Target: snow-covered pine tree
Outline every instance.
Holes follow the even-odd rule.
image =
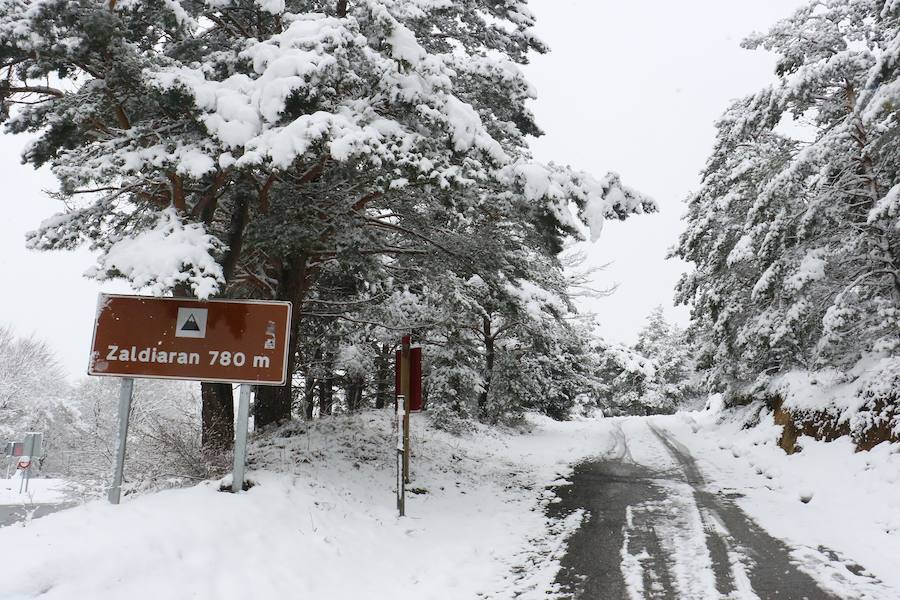
[[[338,261],[342,270],[354,264],[361,265],[348,279],[365,278],[366,285],[351,294],[328,294],[322,277],[309,298],[305,330],[313,324],[309,354],[321,341],[320,319],[331,318],[354,325],[353,334],[344,338],[345,349],[366,362],[379,363],[384,345],[393,346],[402,332],[412,332],[416,341],[426,344],[426,387],[431,407],[448,427],[457,427],[459,419],[480,418],[489,421],[512,418],[526,408],[542,411],[562,419],[578,394],[589,388],[586,337],[572,326],[568,290],[571,281],[563,275],[560,262],[546,242],[553,237],[541,231],[540,222],[529,217],[529,204],[519,195],[497,193],[490,211],[475,208],[461,212],[435,208],[413,219],[408,212],[404,224],[428,235],[419,252],[382,256],[379,261]],[[396,246],[403,242],[402,236],[390,242]]]
[[[692,306],[691,321],[694,334],[700,342],[698,363],[711,387],[731,385],[755,377],[755,373],[768,367],[769,355],[765,340],[760,341],[761,353],[745,346],[757,342],[741,334],[756,309],[752,297],[755,284],[765,269],[742,254],[738,243],[744,235],[746,216],[768,179],[788,158],[795,144],[747,118],[747,114],[757,110],[760,103],[752,97],[734,102],[717,124],[718,133],[712,156],[707,163],[700,189],[689,198],[686,229],[680,238],[676,254],[697,267],[683,276],[677,287],[677,299]]]
[[[897,335],[900,302],[900,234],[896,226],[895,198],[898,181],[898,162],[896,94],[899,5],[872,0],[813,2],[763,34],[750,37],[744,46],[769,50],[779,55],[776,84],[732,106],[718,125],[718,140],[699,191],[691,198],[686,230],[675,253],[698,266],[679,284],[679,299],[693,303],[693,325],[704,342],[701,361],[713,384],[739,396],[751,384],[763,385],[785,371],[833,366],[847,371],[866,354],[896,355],[900,341]]]
[[[587,348],[586,339],[569,321],[574,312],[569,297],[569,283],[558,256],[559,240],[542,228],[541,220],[530,218],[528,202],[516,194],[498,194],[493,199],[492,210],[478,210],[465,215],[465,224],[441,245],[450,252],[435,255],[437,262],[429,270],[442,274],[428,284],[432,305],[450,307],[449,311],[435,320],[441,324],[431,330],[441,338],[441,353],[466,361],[460,367],[479,376],[468,378],[465,386],[455,385],[447,388],[448,380],[439,379],[446,399],[477,401],[477,405],[454,405],[457,414],[475,415],[490,422],[513,417],[526,408],[540,410],[559,418],[566,415],[576,395],[586,387],[579,375]]]
[[[625,345],[611,342],[597,336],[591,344],[595,359],[593,368],[597,383],[591,394],[599,408],[607,415],[621,415],[625,414],[640,415],[658,412],[655,402],[656,398],[649,398],[655,388],[656,369],[653,361],[641,355]]]
[[[341,0],[235,0],[199,2],[112,0],[13,0],[0,6],[0,62],[6,69],[1,91],[9,131],[36,135],[24,159],[37,167],[47,163],[60,180],[60,195],[71,209],[45,222],[28,240],[34,249],[70,248],[85,242],[98,252],[97,278],[126,277],[137,289],[208,297],[248,290],[247,280],[258,279],[254,294],[293,300],[300,309],[324,262],[338,259],[339,250],[368,242],[367,227],[385,227],[385,215],[403,220],[403,206],[424,210],[439,202],[485,209],[498,190],[525,198],[535,219],[541,220],[549,242],[575,230],[570,201],[590,224],[652,208],[647,199],[623,189],[614,176],[600,182],[560,167],[535,163],[525,149],[524,134],[538,133],[525,102],[534,94],[517,67],[529,50],[544,50],[531,31],[532,19],[523,2],[422,3],[417,1]],[[258,396],[256,422],[260,426],[291,415],[292,387],[267,389]],[[224,416],[230,403],[219,394],[204,394],[204,407]],[[302,310],[296,309],[291,342],[296,348]],[[392,256],[404,248],[376,246],[370,250]],[[203,438],[228,440],[227,430]],[[228,423],[228,418],[204,419],[204,423]]]
[[[648,316],[644,327],[640,330],[634,349],[637,353],[653,361],[655,372],[652,386],[655,392],[657,408],[666,411],[676,410],[685,406],[700,395],[695,376],[694,366],[695,360],[694,347],[685,330],[668,322],[662,306],[657,306]]]

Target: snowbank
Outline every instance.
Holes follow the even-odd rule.
[[[0,546],[21,548],[17,565],[0,579],[0,599],[9,600],[39,597],[43,600],[87,598],[91,600],[181,598],[331,598],[446,599],[540,597],[555,575],[565,538],[580,521],[579,514],[549,525],[541,507],[553,498],[543,487],[568,474],[571,463],[601,450],[605,443],[598,422],[556,423],[545,418],[529,417],[535,431],[525,434],[483,429],[460,438],[429,428],[423,415],[412,416],[412,490],[407,499],[407,519],[395,516],[392,413],[373,411],[347,417],[325,418],[310,425],[298,421],[255,441],[251,448],[249,478],[256,484],[247,492],[236,495],[218,492],[219,482],[206,482],[195,487],[130,498],[116,508],[99,501],[32,521],[28,526],[0,529]]]
[[[827,440],[848,434],[861,449],[868,449],[885,440],[900,441],[900,409],[897,392],[900,387],[900,359],[893,357],[870,357],[865,357],[846,373],[835,369],[824,369],[816,371],[791,371],[775,377],[754,393],[755,397],[778,398],[781,402],[780,409],[786,411],[799,431]]]

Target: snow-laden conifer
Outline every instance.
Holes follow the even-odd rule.
[[[896,226],[895,191],[900,181],[896,118],[898,19],[898,5],[874,0],[812,2],[764,33],[749,37],[744,46],[769,50],[778,56],[776,83],[732,105],[719,122],[717,142],[699,190],[690,198],[687,226],[675,253],[698,266],[679,283],[679,298],[693,305],[693,324],[703,343],[700,361],[713,385],[738,394],[747,391],[749,384],[766,385],[785,372],[833,367],[850,374],[860,360],[896,356],[900,345],[900,232]]]
[[[537,163],[529,153],[525,136],[541,134],[527,104],[536,94],[519,69],[530,53],[547,50],[532,32],[534,20],[524,1],[424,2],[420,0],[209,0],[201,2],[110,0],[13,0],[0,6],[0,62],[5,68],[0,92],[9,131],[34,135],[24,160],[36,166],[47,164],[58,178],[66,212],[48,219],[28,239],[38,249],[69,248],[86,243],[99,253],[95,277],[125,277],[137,289],[184,295],[275,298],[295,303],[290,346],[300,351],[301,323],[311,315],[354,319],[343,309],[323,311],[321,302],[357,302],[360,285],[344,286],[342,295],[316,289],[337,270],[351,273],[389,295],[417,282],[393,276],[417,268],[406,259],[443,252],[439,239],[464,236],[491,221],[529,232],[522,251],[553,259],[565,236],[578,235],[586,222],[596,236],[604,220],[655,209],[652,201],[623,185],[613,173],[599,180],[559,165]],[[289,387],[259,392],[256,421],[259,426],[289,416],[294,396]],[[521,271],[504,273],[496,288],[546,296],[554,294]],[[297,370],[308,357],[292,351],[289,369]],[[218,421],[227,422],[228,398],[220,397]],[[445,262],[433,276],[466,270]]]

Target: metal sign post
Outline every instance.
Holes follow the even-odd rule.
[[[28,485],[30,478],[30,469],[32,462],[30,457],[25,456],[20,458],[17,463],[17,472],[21,470],[19,493],[23,493],[23,484],[24,486],[24,490],[27,494],[28,489]]]
[[[405,443],[405,432],[404,423],[407,419],[406,411],[404,407],[407,403],[403,396],[398,396],[398,407],[396,423],[396,482],[397,504],[398,512],[401,517],[405,516],[405,484],[404,467],[407,447]]]
[[[41,457],[43,452],[42,445],[43,434],[40,432],[27,432],[22,447],[23,456],[20,459],[16,469],[22,469],[22,477],[20,481],[20,493],[22,493],[22,485],[24,482],[24,490],[27,494],[30,478],[31,468],[35,459]]]
[[[114,461],[112,483],[108,493],[108,499],[111,504],[119,504],[123,477],[129,418],[133,394],[134,378],[123,378],[121,382],[118,410],[118,429]]]
[[[249,405],[251,386],[247,384],[240,384],[238,412],[235,435],[233,479],[232,484],[232,491],[236,493],[243,489],[244,476],[247,450],[247,442],[249,423]]]
[[[43,454],[42,441],[44,435],[40,432],[26,432],[25,437],[23,442],[7,442],[4,447],[4,456],[16,458],[16,475],[21,471],[19,493],[21,494],[23,490],[27,493],[30,480],[31,467],[35,459],[39,459]],[[7,478],[9,478],[9,473],[10,465],[8,461],[7,466]]]

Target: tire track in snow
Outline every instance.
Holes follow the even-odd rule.
[[[808,574],[799,568],[792,558],[791,549],[783,542],[771,536],[744,513],[731,499],[716,495],[705,490],[705,481],[688,449],[660,428],[649,425],[654,434],[680,464],[693,491],[697,503],[708,516],[706,524],[722,542],[725,552],[715,549],[715,543],[708,545],[716,556],[716,562],[728,564],[731,578],[729,586],[731,590],[723,597],[736,599],[771,598],[782,597],[813,600],[838,598],[825,590]],[[721,593],[723,587],[717,586]]]
[[[613,425],[609,447],[603,458],[575,466],[569,484],[554,490],[560,501],[547,507],[549,518],[562,518],[580,509],[586,512],[581,526],[570,538],[550,597],[590,600],[634,599],[639,600],[671,599],[686,600],[754,600],[776,598],[823,600],[833,597],[791,561],[790,551],[781,541],[774,539],[747,517],[731,500],[705,490],[704,480],[688,450],[644,419],[621,419]]]

